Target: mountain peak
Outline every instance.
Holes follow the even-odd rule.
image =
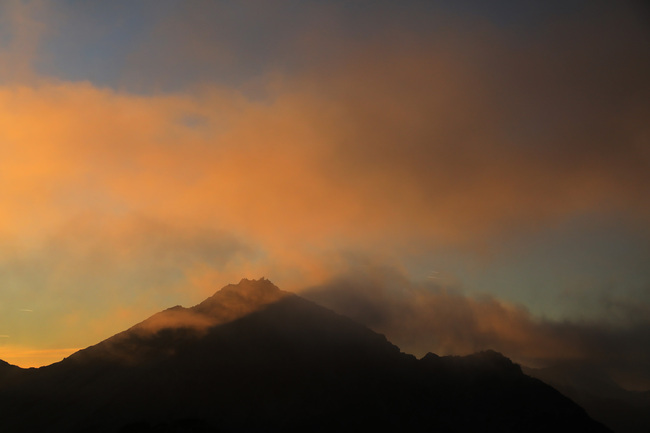
[[[255,280],[242,279],[238,284],[227,285],[202,302],[190,308],[186,308],[178,305],[159,312],[128,329],[95,345],[71,355],[74,359],[100,359],[116,361],[121,364],[140,364],[150,358],[174,353],[173,345],[183,340],[200,338],[206,335],[213,328],[242,318],[252,313],[266,309],[271,305],[289,296],[297,296],[288,292],[282,291],[266,278]]]
[[[243,279],[237,284],[230,284],[224,287],[211,296],[200,303],[190,308],[185,308],[181,306],[176,306],[163,311],[156,314],[132,328],[132,329],[141,334],[150,334],[165,329],[177,329],[181,328],[192,329],[199,331],[205,330],[210,327],[233,321],[249,314],[260,310],[292,294],[281,290],[269,280],[263,277],[258,280]]]
[[[277,293],[282,291],[269,280],[262,276],[259,280],[243,278],[236,284],[230,284],[221,289],[218,293],[221,291],[235,291],[244,295],[254,295]]]
[[[209,298],[191,308],[194,312],[231,320],[253,312],[258,310],[269,304],[276,302],[285,297],[291,295],[289,292],[282,291],[269,280],[263,277],[258,280],[243,279],[237,284],[230,284],[224,287]]]
[[[191,308],[187,308],[180,306],[169,308],[152,316],[134,327],[138,332],[150,333],[159,331],[168,328],[189,328],[197,330],[204,330],[210,327],[232,321],[259,310],[291,294],[281,290],[266,278],[255,280],[243,279],[237,284],[230,284],[224,287],[208,298]]]

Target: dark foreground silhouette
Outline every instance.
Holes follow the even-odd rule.
[[[382,336],[349,319],[280,289],[265,279],[227,286],[194,308],[175,307],[155,315],[132,328],[47,367],[25,370],[0,362],[0,432],[320,432],[609,432],[605,427],[589,418],[584,410],[546,384],[523,374],[520,367],[496,352],[488,351],[465,357],[439,357],[431,353],[421,359],[402,353]]]

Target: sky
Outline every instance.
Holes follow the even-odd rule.
[[[531,367],[574,361],[598,365],[627,389],[650,389],[650,46],[650,10],[640,1],[355,1],[145,1],[10,0],[0,3],[0,359],[25,367],[46,365],[129,327],[156,312],[175,305],[193,306],[227,284],[264,276],[283,289],[299,293],[369,325],[409,353],[464,354],[491,348]]]

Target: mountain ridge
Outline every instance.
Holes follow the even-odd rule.
[[[351,431],[360,429],[426,431],[546,431],[605,432],[609,431],[589,418],[581,408],[540,381],[524,375],[516,364],[493,350],[466,357],[440,357],[431,353],[420,360],[402,352],[382,335],[328,309],[280,289],[266,279],[245,281],[225,287],[194,307],[173,307],[154,315],[127,330],[76,353],[58,363],[38,369],[13,384],[0,384],[0,406],[7,409],[7,416],[0,418],[0,430],[14,432],[52,430],[58,431],[141,432],[173,427],[179,431]],[[178,430],[189,419],[189,430]],[[196,317],[211,319],[199,324]]]

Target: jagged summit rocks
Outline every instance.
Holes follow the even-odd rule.
[[[163,311],[117,335],[81,351],[59,363],[30,372],[17,381],[0,383],[0,406],[6,411],[0,419],[0,431],[17,432],[42,431],[81,432],[217,431],[221,432],[352,431],[467,432],[471,431],[528,432],[556,431],[607,432],[605,428],[591,420],[582,409],[548,386],[521,373],[517,366],[496,352],[486,352],[467,357],[438,357],[432,354],[420,360],[402,352],[378,333],[294,294],[282,291],[267,280],[242,280],[239,284],[227,286],[200,304],[190,308],[176,307]]]
[[[202,329],[230,322],[246,315],[262,309],[292,294],[281,290],[266,278],[255,280],[243,279],[237,284],[231,284],[224,287],[202,302],[190,308],[176,306],[161,312],[134,326],[132,330],[143,334],[157,332],[169,328],[181,328]]]
[[[194,312],[207,315],[218,318],[221,323],[238,318],[256,311],[285,297],[292,296],[292,294],[281,290],[269,280],[264,278],[257,280],[242,279],[238,284],[231,284],[226,286],[207,299],[192,308]]]

